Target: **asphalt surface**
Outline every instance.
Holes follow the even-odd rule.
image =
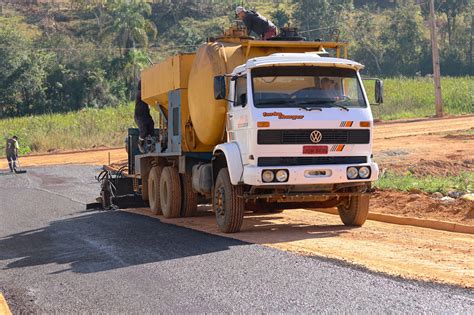
[[[365,312],[393,312],[474,313],[474,293],[466,289],[424,282],[409,281],[375,273],[337,261],[314,257],[303,257],[294,254],[162,223],[156,219],[120,211],[85,211],[85,203],[93,201],[98,192],[98,185],[93,178],[98,168],[87,166],[56,166],[54,167],[29,169],[27,174],[15,175],[0,172],[0,290],[5,296],[13,312],[57,313],[150,313],[167,312],[178,313],[201,312],[318,312],[322,311],[360,313]]]

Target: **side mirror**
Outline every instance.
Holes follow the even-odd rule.
[[[371,81],[371,84],[364,84],[366,89],[367,95],[371,94],[374,95],[375,97],[376,98],[372,100],[369,96],[369,101],[371,105],[379,105],[383,103],[383,95],[384,91],[383,86],[383,81],[377,78],[364,77],[361,79],[365,82],[366,81]],[[372,85],[372,84],[374,80],[375,85]],[[376,93],[372,94],[372,92]]]
[[[376,79],[375,82],[375,99],[376,103],[381,104],[383,103],[383,98],[384,90],[383,81],[379,79]]]
[[[215,76],[214,79],[214,96],[216,100],[221,100],[226,98],[226,81],[225,76]]]

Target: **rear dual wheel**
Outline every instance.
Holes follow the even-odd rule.
[[[182,201],[180,215],[183,217],[191,217],[196,215],[197,211],[198,198],[198,194],[193,190],[192,185],[192,176],[189,174],[180,174],[182,193]]]
[[[169,218],[176,218],[180,216],[181,208],[181,201],[182,196],[180,179],[178,171],[174,167],[168,166],[163,168],[160,181],[160,197],[161,207],[164,217]]]
[[[153,214],[163,214],[164,217],[169,218],[185,217],[194,216],[197,211],[197,203],[198,195],[193,191],[192,186],[191,176],[187,174],[180,175],[175,167],[168,166],[166,167],[156,166],[151,169],[148,180],[148,193],[150,209]]]
[[[150,173],[148,179],[147,195],[151,212],[156,215],[162,214],[161,208],[160,193],[160,183],[162,170],[163,168],[159,166],[155,166],[151,168]]]

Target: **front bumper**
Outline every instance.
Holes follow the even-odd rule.
[[[243,183],[248,185],[255,186],[296,185],[332,184],[365,182],[378,180],[379,170],[377,163],[370,161],[372,162],[361,164],[339,165],[313,165],[297,166],[265,167],[261,167],[250,165],[244,166],[243,179]],[[274,182],[266,183],[262,181],[261,175],[263,171],[269,169],[286,169],[289,173],[288,181],[283,183]],[[359,179],[351,180],[347,178],[347,168],[352,166],[360,167],[363,166],[369,166],[371,169],[371,174],[369,178],[365,179]],[[324,171],[325,175],[311,175],[315,173],[323,173]]]

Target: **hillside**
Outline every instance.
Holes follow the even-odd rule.
[[[233,23],[235,6],[242,1],[180,1],[156,0],[149,3],[139,0],[78,0],[74,1],[42,0],[10,0],[1,4],[0,29],[0,118],[47,113],[75,111],[88,107],[99,108],[126,103],[134,99],[136,83],[140,70],[148,65],[150,60],[156,62],[176,53],[192,51],[209,37],[217,35]],[[431,55],[427,22],[426,3],[415,4],[411,1],[313,0],[274,0],[270,1],[245,1],[246,7],[255,9],[281,27],[288,24],[298,26],[300,33],[309,40],[317,39],[346,41],[350,43],[349,57],[366,65],[365,74],[386,77],[411,76],[424,76],[431,73]],[[459,76],[473,75],[472,52],[472,2],[463,0],[451,0],[438,3],[437,23],[439,27],[442,75]]]

